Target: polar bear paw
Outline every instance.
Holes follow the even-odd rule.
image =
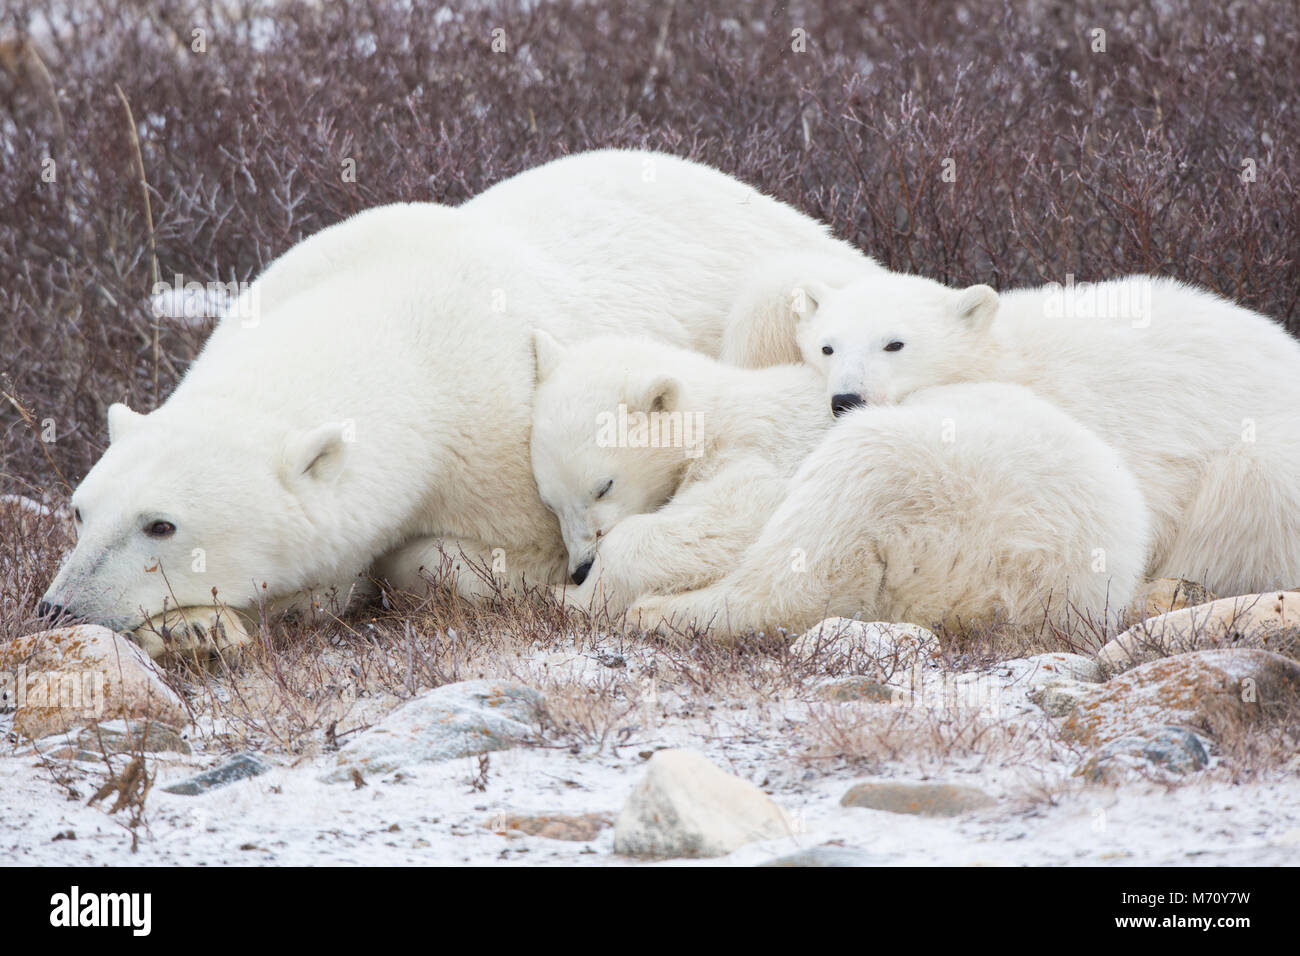
[[[629,626],[650,634],[668,635],[673,632],[672,621],[671,596],[661,595],[644,595],[636,600],[627,611],[626,621]]]
[[[594,589],[586,585],[578,586],[570,584],[550,586],[548,590],[552,598],[568,610],[591,611],[594,597]]]
[[[237,613],[227,608],[214,606],[192,606],[182,608],[170,609],[150,619],[148,623],[129,634],[153,659],[176,655],[196,658],[210,656],[228,657],[252,639],[247,624]]]
[[[585,579],[581,585],[568,584],[560,586],[551,586],[550,591],[553,598],[567,609],[594,614],[602,609],[615,614],[627,605],[625,600],[620,606],[613,578],[606,573],[604,564],[599,553],[592,558],[592,564]]]

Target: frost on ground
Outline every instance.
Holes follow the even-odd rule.
[[[1222,741],[1182,731],[1209,759],[1203,768],[1183,766],[1148,741],[1098,776],[1076,773],[1097,751],[1077,745],[1040,704],[1044,689],[1062,681],[1098,688],[1101,675],[1086,656],[1059,653],[1002,659],[942,652],[917,629],[896,630],[844,623],[793,645],[774,640],[740,650],[684,641],[651,643],[596,622],[550,631],[525,603],[472,638],[468,630],[422,633],[408,622],[395,636],[353,623],[328,638],[254,652],[230,674],[171,666],[165,673],[192,708],[184,741],[165,734],[144,748],[128,742],[131,728],[121,720],[31,743],[10,734],[0,765],[0,852],[11,862],[29,864],[359,864],[800,865],[1285,864],[1300,860],[1300,764],[1278,725],[1220,730]],[[784,823],[757,806],[753,834],[783,833],[708,859],[645,860],[615,853],[615,823],[657,752],[688,750],[752,786],[727,784],[714,793],[774,803]],[[122,782],[137,757],[143,759],[149,789],[119,802],[108,781]]]

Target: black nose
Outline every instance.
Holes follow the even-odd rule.
[[[836,417],[853,408],[863,405],[864,401],[860,395],[849,393],[843,393],[832,396],[831,401],[832,414]]]
[[[38,604],[37,610],[39,618],[56,620],[64,615],[65,609],[60,605],[50,603],[43,601]]]
[[[572,580],[575,585],[580,585],[584,582],[590,571],[592,566],[592,561],[588,560],[573,571],[572,576]]]

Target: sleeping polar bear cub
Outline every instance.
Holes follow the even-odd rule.
[[[822,397],[822,376],[802,366],[742,371],[675,347],[618,337],[597,338],[562,350],[542,333],[537,340],[539,373],[531,446],[534,471],[543,499],[560,519],[575,583],[564,599],[621,613],[631,603],[631,618],[646,628],[695,624],[721,636],[782,626],[801,630],[831,615],[924,623],[1005,621],[1037,627],[1046,615],[1064,627],[1076,612],[1098,620],[1127,603],[1138,581],[1146,545],[1146,513],[1134,480],[1113,450],[1063,413],[1015,385],[973,385],[923,390],[898,407],[857,411],[833,426]],[[663,441],[664,434],[689,436],[689,441]]]
[[[597,603],[618,614],[645,591],[670,592],[703,586],[730,571],[784,497],[787,481],[833,423],[822,407],[820,376],[798,364],[754,371],[738,369],[690,351],[639,338],[604,336],[563,348],[544,331],[535,332],[538,377],[531,442],[532,465],[542,501],[557,516],[569,559],[570,587],[557,589],[568,603],[590,608]]]
[[[750,327],[751,341],[794,343],[805,362],[823,372],[829,408],[838,415],[860,404],[876,405],[905,401],[915,390],[943,384],[996,381],[1022,384],[1066,411],[1116,449],[1136,476],[1151,515],[1153,535],[1146,571],[1150,576],[1190,578],[1225,596],[1296,585],[1300,566],[1300,344],[1271,320],[1206,292],[1169,280],[1139,276],[1091,285],[1054,285],[999,294],[985,285],[957,291],[921,277],[881,273],[837,286],[806,280],[808,306],[799,317],[785,310],[784,334],[769,325],[760,336]],[[750,367],[789,360],[781,349],[743,351]]]

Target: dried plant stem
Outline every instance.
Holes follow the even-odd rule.
[[[131,141],[134,153],[148,231],[151,266],[152,288],[158,285],[160,277],[156,248],[156,238],[149,191],[138,133],[131,108],[128,100],[120,85],[115,82],[114,87],[123,105],[126,114]],[[160,339],[158,317],[155,313],[153,321],[153,399],[156,407],[159,391]]]
[[[66,492],[71,495],[73,488],[66,479],[58,465],[50,454],[47,444],[40,436],[40,429],[36,420],[32,413],[19,402],[15,396],[8,392],[0,392],[0,396],[7,400],[23,420],[32,430],[48,463]]]

